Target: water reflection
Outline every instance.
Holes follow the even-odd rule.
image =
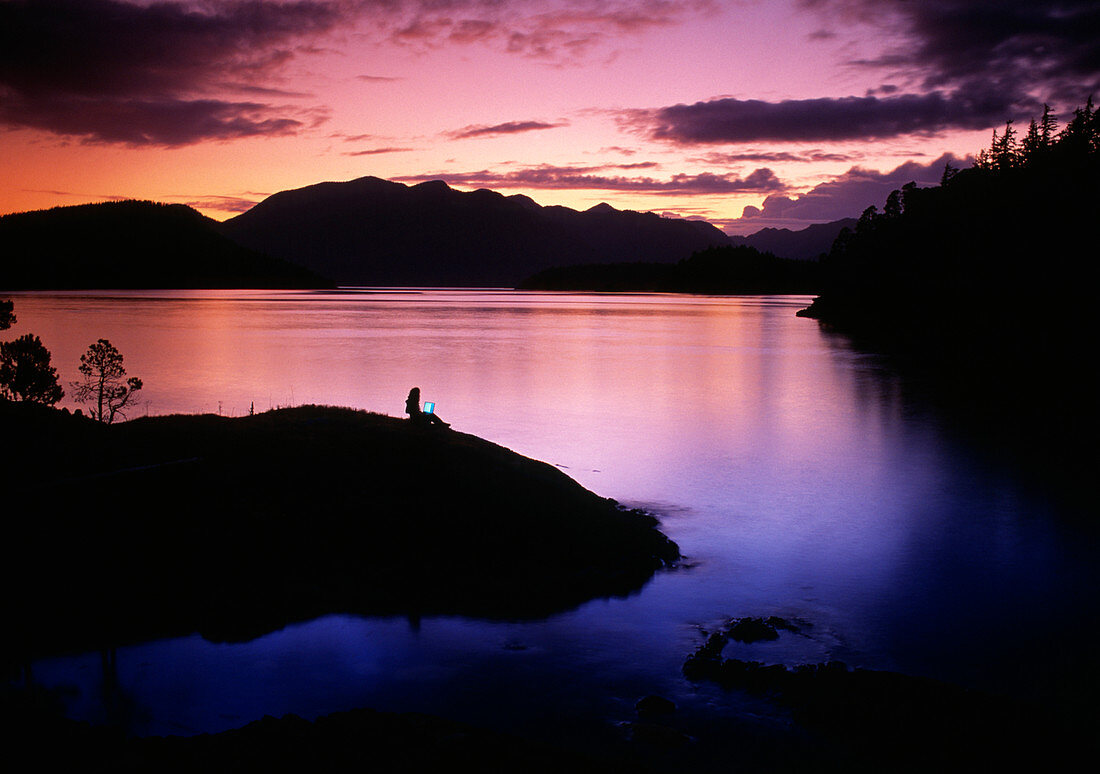
[[[967,445],[877,360],[793,313],[809,299],[359,290],[318,292],[227,291],[17,294],[19,325],[36,332],[52,352],[63,382],[73,378],[80,354],[94,338],[107,337],[124,353],[128,370],[145,381],[149,413],[213,411],[235,414],[295,403],[334,403],[400,415],[409,386],[416,383],[455,427],[556,465],[601,495],[659,510],[666,531],[692,559],[692,568],[659,576],[634,598],[597,601],[545,621],[516,624],[440,619],[321,619],[241,645],[213,645],[195,637],[121,649],[112,684],[150,712],[123,721],[137,733],[198,732],[233,727],[264,714],[316,715],[357,706],[433,712],[501,727],[527,728],[562,718],[607,723],[648,692],[673,696],[686,712],[740,711],[733,700],[700,693],[680,677],[680,665],[708,627],[728,616],[775,615],[807,622],[805,634],[765,646],[742,646],[741,657],[792,663],[832,659],[1002,688],[1028,671],[1028,656],[1050,647],[1072,616],[1093,620],[1097,607],[1093,543],[1060,532],[1051,504],[1017,485],[1010,472]],[[78,658],[40,663],[34,669],[42,682],[80,686],[72,714],[94,718],[95,690]]]

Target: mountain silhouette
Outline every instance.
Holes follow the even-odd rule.
[[[843,228],[855,229],[857,218],[847,218],[831,222],[812,225],[804,229],[794,231],[787,229],[765,228],[746,236],[729,236],[730,244],[737,246],[744,245],[753,247],[763,253],[771,253],[780,258],[799,260],[815,260],[830,251],[833,243]]]
[[[561,206],[542,206],[523,195],[506,196],[486,189],[460,193],[439,180],[411,186],[366,176],[349,182],[327,182],[274,194],[248,211],[221,224],[221,232],[242,245],[292,262],[348,285],[477,286],[514,287],[527,276],[552,266],[629,261],[676,262],[701,249],[730,243],[728,236],[709,223],[668,218],[654,214],[618,210],[604,203],[582,212]]]
[[[41,289],[205,288],[318,287],[332,284],[312,272],[237,245],[216,230],[217,223],[189,207],[133,200],[63,207],[0,216],[0,287],[6,290]]]

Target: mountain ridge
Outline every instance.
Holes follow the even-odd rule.
[[[583,211],[557,205],[543,206],[522,195],[508,196],[486,189],[461,193],[439,179],[410,186],[370,176],[344,182],[325,182],[273,194],[248,211],[223,222],[219,231],[242,245],[294,262],[345,284],[383,285],[514,286],[529,275],[555,265],[633,260],[675,262],[708,247],[728,244],[730,238],[710,223],[667,218],[652,213],[618,210],[605,202]]]
[[[812,226],[805,230],[767,229],[745,237],[730,237],[708,222],[619,209],[604,201],[582,211],[559,205],[541,205],[524,194],[506,195],[486,188],[463,193],[439,179],[411,185],[370,176],[342,182],[326,181],[273,194],[243,214],[219,223],[188,206],[131,200],[70,206],[0,216],[0,285],[3,289],[258,287],[320,287],[334,284],[410,286],[515,287],[538,273],[568,267],[620,264],[674,265],[710,248],[746,245],[782,258],[815,261],[849,220]]]
[[[829,252],[835,239],[843,228],[853,229],[858,222],[856,218],[845,218],[839,220],[811,225],[801,230],[781,229],[767,227],[746,236],[730,236],[731,243],[735,246],[746,245],[765,253],[771,253],[778,257],[797,260],[816,260]]]

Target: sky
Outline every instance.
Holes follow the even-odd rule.
[[[410,184],[438,178],[461,190],[487,188],[584,210],[603,201],[620,208],[707,219],[730,233],[747,234],[765,227],[799,228],[858,214],[905,183],[936,184],[947,161],[961,167],[1010,119],[1022,132],[1047,102],[1064,121],[1100,84],[1100,2],[997,0],[88,0],[0,0],[0,213],[130,198],[188,204],[221,221],[282,190],[370,175]]]

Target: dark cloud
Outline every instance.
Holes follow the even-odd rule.
[[[895,41],[873,58],[853,60],[848,64],[882,71],[891,81],[863,96],[779,101],[719,99],[626,113],[623,123],[652,137],[680,144],[737,143],[761,141],[855,141],[953,130],[989,129],[1009,119],[1025,120],[1040,113],[1043,100],[1071,108],[1100,88],[1100,4],[1094,0],[930,0],[884,3],[879,0],[801,0],[801,6],[816,12],[836,29],[822,30],[816,38],[865,25],[873,26],[881,39]]]
[[[567,126],[568,122],[561,122],[553,123],[527,120],[529,121],[514,121],[492,125],[472,125],[447,133],[447,136],[453,139],[465,139],[514,134],[562,127]]]
[[[404,182],[423,182],[429,180],[442,179],[452,185],[492,188],[514,188],[568,190],[597,190],[676,195],[708,195],[747,192],[778,192],[786,188],[770,169],[761,168],[744,177],[728,174],[701,173],[696,175],[678,174],[664,180],[647,177],[632,177],[610,174],[613,170],[635,168],[631,165],[567,166],[540,165],[506,172],[481,171],[466,173],[435,173],[427,175],[392,178]]]
[[[306,122],[293,111],[258,102],[227,99],[226,90],[271,96],[277,92],[266,81],[311,37],[332,29],[343,17],[347,7],[335,0],[298,0],[290,2],[212,2],[197,4],[162,2],[140,5],[120,0],[6,0],[0,3],[0,123],[46,130],[92,141],[177,146],[206,139],[228,139],[259,134],[293,132]],[[236,84],[225,83],[226,73],[232,73]]]
[[[670,24],[710,6],[707,0],[325,0],[0,0],[0,126],[36,128],[95,142],[170,145],[247,136],[267,132],[292,132],[309,122],[293,108],[267,102],[308,96],[280,88],[279,73],[293,58],[323,50],[316,45],[324,34],[356,26],[379,38],[425,45],[484,44],[526,55],[556,59],[571,58],[618,35]],[[383,76],[361,75],[360,80],[374,83],[389,80]],[[192,122],[171,131],[165,124],[169,120]],[[117,113],[116,126],[109,125],[112,112]]]
[[[190,5],[178,1],[139,5],[119,0],[8,0],[0,4],[0,81],[22,94],[43,92],[84,95],[161,95],[224,79],[225,72],[262,75],[293,56],[292,46],[300,36],[330,30],[341,17],[338,3],[315,0],[281,3],[257,2]]]
[[[883,3],[879,0],[802,0],[803,6],[820,12],[825,19],[841,19],[847,24],[866,19],[904,41],[873,59],[859,60],[853,64],[894,70],[926,89],[972,91],[978,82],[1005,95],[1005,99],[1017,102],[1026,115],[1034,112],[1036,100],[1077,104],[1100,86],[1100,4],[1093,0],[925,0],[902,3]]]
[[[910,94],[880,98],[875,96],[792,100],[773,102],[727,98],[628,113],[623,120],[629,128],[641,129],[654,138],[684,145],[759,142],[851,141],[883,138],[909,134],[927,134],[949,129],[981,129],[1002,121],[1011,104],[993,92],[974,91],[964,94],[946,95],[938,91],[922,95]]]
[[[294,133],[304,125],[302,120],[274,115],[268,106],[256,103],[212,100],[146,100],[115,98],[17,99],[0,105],[0,119],[19,126],[40,129],[63,135],[80,136],[90,141],[138,146],[180,146],[207,140],[228,140],[261,135],[284,135]]]
[[[727,221],[723,226],[728,233],[750,233],[765,227],[789,228],[797,230],[813,224],[859,216],[870,205],[881,207],[889,193],[913,181],[920,187],[939,184],[946,163],[950,162],[954,167],[967,166],[969,162],[946,154],[925,165],[910,161],[884,173],[855,166],[844,174],[818,185],[808,192],[795,197],[779,194],[769,196],[764,201],[762,208],[746,207],[741,219]]]

